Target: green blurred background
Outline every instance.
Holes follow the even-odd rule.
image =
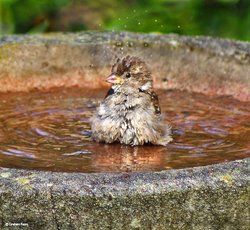
[[[250,40],[250,0],[126,0],[94,0],[0,0],[0,35],[13,34],[40,33],[56,31],[71,31],[96,30],[100,31],[113,30],[122,30],[140,32],[149,32],[172,33],[191,35],[207,35],[217,37],[230,38],[244,40]]]

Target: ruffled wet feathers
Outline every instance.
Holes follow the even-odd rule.
[[[91,120],[92,137],[95,141],[108,143],[119,142],[122,144],[133,145],[142,145],[148,143],[156,145],[167,145],[172,139],[170,135],[171,131],[169,124],[164,124],[161,120],[161,113],[157,95],[153,90],[151,73],[144,61],[137,57],[132,57],[128,56],[120,60],[119,58],[112,68],[111,75],[105,80],[108,82],[112,84],[112,85],[105,98],[94,114]]]

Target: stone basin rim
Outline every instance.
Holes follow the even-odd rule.
[[[234,161],[221,164],[187,169],[171,170],[158,173],[138,173],[126,174],[122,173],[116,174],[100,174],[68,173],[35,172],[24,170],[6,169],[0,168],[0,190],[2,206],[2,224],[17,222],[17,218],[23,223],[29,223],[29,229],[72,229],[86,229],[85,226],[90,226],[94,229],[135,229],[140,224],[148,229],[154,224],[161,229],[166,229],[166,224],[171,229],[186,229],[203,230],[210,226],[214,229],[230,226],[224,229],[239,229],[246,230],[249,226],[247,210],[249,206],[250,170],[250,158]],[[180,216],[173,217],[177,208]],[[235,216],[239,217],[228,222],[227,219]],[[190,224],[190,216],[194,216],[193,222]],[[183,202],[190,205],[182,207]],[[212,214],[209,208],[213,207]],[[226,210],[224,215],[221,209]],[[173,219],[176,223],[170,224]]]
[[[74,179],[76,176],[83,177],[83,179],[96,180],[98,181],[104,178],[108,179],[111,183],[114,178],[115,181],[120,178],[122,181],[127,181],[131,182],[129,178],[134,177],[138,179],[146,179],[147,183],[151,181],[154,182],[156,178],[160,179],[165,176],[170,176],[170,179],[174,179],[172,177],[176,177],[185,175],[188,178],[199,179],[200,175],[202,175],[209,178],[211,176],[207,174],[208,171],[212,172],[212,174],[229,173],[232,171],[236,170],[237,174],[243,176],[241,180],[250,182],[250,158],[243,158],[245,159],[231,161],[203,166],[191,167],[180,169],[172,169],[159,171],[133,172],[95,172],[91,173],[77,172],[64,172],[44,171],[25,169],[21,169],[0,167],[0,179],[9,178],[4,176],[7,172],[11,174],[10,179],[11,177],[28,176],[33,175],[41,177],[45,176],[45,181],[53,182],[55,176],[57,181],[59,177],[61,181],[68,178]],[[128,177],[124,180],[124,176]],[[68,186],[65,183],[64,186]],[[144,177],[147,176],[147,178]],[[206,185],[209,186],[209,184]]]
[[[135,55],[143,58],[146,63],[150,63],[150,68],[154,77],[155,88],[172,89],[178,89],[201,93],[208,95],[223,95],[230,96],[243,101],[250,101],[250,72],[249,68],[250,62],[250,43],[240,41],[200,36],[187,36],[172,34],[161,34],[153,33],[149,34],[126,32],[97,32],[69,33],[56,33],[41,35],[17,35],[0,37],[0,92],[28,92],[34,90],[52,89],[54,87],[70,87],[74,86],[94,88],[100,88],[108,86],[103,80],[109,74],[111,66],[116,58],[128,55]],[[105,52],[105,58],[102,57]]]

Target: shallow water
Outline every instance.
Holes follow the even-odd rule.
[[[229,97],[209,97],[204,95],[177,91],[158,91],[163,117],[172,123],[174,141],[166,147],[160,146],[148,146],[133,147],[116,144],[101,144],[93,142],[89,136],[89,119],[98,104],[107,92],[103,90],[94,91],[74,88],[70,89],[59,89],[48,92],[18,93],[0,94],[0,167],[22,168],[42,170],[78,172],[137,171],[158,171],[175,168],[181,168],[205,165],[250,157],[250,103],[240,102]]]

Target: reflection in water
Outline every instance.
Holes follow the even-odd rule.
[[[104,171],[108,172],[115,171],[157,171],[174,168],[182,168],[203,165],[250,157],[250,103],[240,102],[229,97],[211,97],[179,91],[158,91],[162,108],[163,116],[170,121],[173,127],[174,141],[166,147],[149,145],[134,147],[117,144],[110,145],[93,142],[90,137],[89,119],[98,104],[105,94],[105,91],[89,91],[78,89],[62,89],[51,92],[17,93],[0,95],[0,166],[5,167],[25,168],[41,170],[64,171],[99,172]]]
[[[168,155],[165,147],[152,146],[140,147],[141,146],[134,147],[117,144],[113,145],[106,145],[102,146],[102,152],[97,153],[93,157],[92,166],[95,171],[157,171],[163,169],[165,166],[166,159]]]

